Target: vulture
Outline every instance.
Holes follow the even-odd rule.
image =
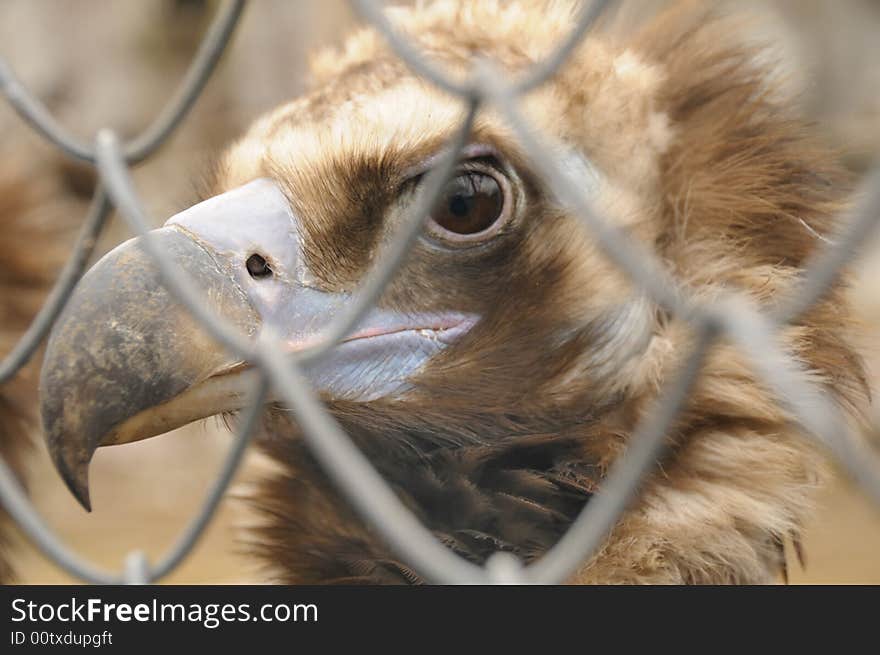
[[[606,257],[572,210],[551,192],[505,121],[492,109],[479,113],[459,160],[411,252],[377,304],[340,345],[305,371],[330,412],[417,518],[453,552],[478,565],[500,550],[531,563],[552,548],[596,493],[646,411],[674,376],[697,339],[692,328],[657,306]],[[606,30],[589,35],[552,79],[523,98],[520,109],[605,220],[650,249],[690,295],[706,302],[737,291],[767,310],[793,293],[811,256],[831,237],[852,185],[815,128],[803,120],[762,50],[736,37],[740,23],[695,3],[682,3],[627,34]],[[216,313],[251,338],[271,329],[292,353],[309,346],[346,306],[407,213],[465,115],[463,103],[411,72],[373,28],[361,28],[342,47],[313,57],[313,83],[305,94],[262,117],[216,161],[203,201],[173,217],[152,235]],[[797,543],[828,468],[825,454],[805,438],[754,372],[747,354],[723,340],[712,349],[696,386],[667,435],[670,450],[597,551],[571,576],[570,583],[768,583],[784,576],[786,544]],[[40,379],[42,421],[52,458],[71,490],[88,509],[88,464],[98,447],[142,439],[207,416],[236,414],[254,376],[248,365],[214,343],[161,283],[156,265],[134,238],[111,251],[85,275],[51,335]],[[274,463],[251,497],[262,520],[247,535],[250,551],[280,583],[418,583],[424,581],[353,511],[304,445],[296,415],[275,397],[267,400],[259,446]],[[542,60],[570,32],[579,8],[573,2],[438,1],[387,10],[393,27],[445,70],[465,76],[477,58],[489,58],[512,80]],[[869,394],[857,344],[858,330],[841,283],[780,336],[808,377],[856,421],[864,414]]]

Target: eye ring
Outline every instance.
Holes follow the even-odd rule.
[[[479,244],[496,236],[509,221],[513,213],[513,195],[510,180],[500,171],[490,166],[471,163],[471,165],[461,169],[450,179],[439,196],[427,222],[427,228],[430,235],[448,244],[463,246]]]

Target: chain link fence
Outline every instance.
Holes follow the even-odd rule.
[[[665,436],[699,376],[704,359],[714,343],[725,338],[747,353],[757,373],[799,424],[804,434],[824,446],[876,504],[880,505],[880,457],[851,431],[836,405],[810,382],[781,346],[777,332],[805,312],[823,296],[880,220],[880,167],[869,173],[836,238],[817,251],[794,296],[771,312],[762,312],[743,295],[730,294],[708,305],[691,298],[666,271],[660,261],[641,244],[625,236],[595,210],[519,111],[518,99],[548,81],[560,69],[611,1],[586,2],[569,36],[548,56],[510,84],[491,61],[475,60],[467,78],[454,78],[434,65],[395,30],[374,0],[349,0],[361,17],[376,29],[414,72],[461,100],[467,111],[463,122],[425,182],[425,192],[365,278],[348,309],[327,328],[318,346],[283,358],[281,340],[268,329],[253,343],[207,309],[197,292],[151,239],[149,220],[131,180],[130,169],[152,155],[175,130],[200,95],[229,42],[244,8],[244,0],[225,0],[174,95],[150,126],[129,142],[122,144],[112,130],[100,130],[92,144],[73,137],[19,81],[0,58],[0,92],[26,123],[65,154],[93,165],[100,179],[71,256],[41,309],[12,351],[0,363],[0,385],[9,381],[32,357],[64,307],[114,206],[160,268],[164,284],[218,342],[260,371],[230,451],[201,508],[163,558],[153,564],[138,550],[129,554],[122,572],[99,569],[66,546],[35,510],[9,467],[0,459],[0,500],[20,527],[49,558],[73,576],[97,584],[155,583],[173,571],[189,554],[210,521],[245,454],[270,385],[295,413],[310,450],[363,519],[370,523],[405,562],[432,583],[556,583],[564,580],[598,549],[664,451]],[[334,420],[303,376],[301,367],[324,356],[347,335],[378,300],[422,230],[424,220],[452,173],[475,119],[483,107],[491,107],[505,119],[548,188],[581,219],[584,228],[607,255],[656,304],[692,327],[698,338],[675,379],[668,384],[636,430],[624,454],[612,465],[602,486],[554,548],[527,567],[509,553],[498,553],[480,567],[448,551],[410,512]]]

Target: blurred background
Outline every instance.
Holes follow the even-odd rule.
[[[148,124],[171,95],[218,3],[210,0],[0,0],[0,55],[61,122],[85,139],[106,125],[129,137]],[[356,21],[343,0],[254,0],[247,8],[230,48],[192,113],[158,154],[136,169],[135,181],[151,215],[159,222],[195,201],[196,183],[211,157],[263,112],[300,93],[307,81],[308,53],[321,45],[338,44]],[[178,431],[185,433],[99,451],[91,468],[93,512],[88,515],[76,504],[53,469],[36,433],[24,463],[33,502],[63,539],[86,558],[118,570],[130,549],[142,548],[152,560],[164,552],[197,510],[231,442],[225,427],[210,420]],[[769,45],[808,115],[815,120],[855,174],[863,174],[880,149],[880,0],[731,0],[723,3],[756,15],[747,38]],[[12,228],[37,225],[52,241],[37,236],[24,245],[36,263],[26,280],[7,279],[0,261],[0,355],[7,350],[43,300],[42,293],[67,253],[53,243],[70,244],[87,208],[93,182],[89,168],[68,162],[27,128],[5,103],[0,104],[0,242],[12,244]],[[880,583],[880,514],[842,477],[821,497],[821,508],[805,537],[806,568],[789,558],[790,580],[796,583]],[[246,583],[263,581],[238,546],[236,527],[249,521],[245,504],[228,500],[193,554],[166,581],[180,583]],[[867,352],[873,378],[880,381],[880,240],[867,246],[855,269],[854,299],[863,318],[877,328]],[[12,546],[20,583],[63,583],[73,581],[19,537]],[[626,27],[661,9],[667,0],[634,0],[622,4],[614,20]],[[115,218],[100,240],[98,255],[130,235]],[[35,367],[28,367],[14,384],[24,403],[36,384]],[[238,480],[240,489],[264,464],[252,453]]]

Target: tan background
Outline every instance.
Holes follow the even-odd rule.
[[[66,125],[85,137],[107,124],[130,136],[156,114],[184,69],[215,2],[191,0],[0,0],[0,54]],[[152,560],[165,551],[193,515],[231,442],[225,429],[209,421],[158,439],[99,452],[92,467],[93,514],[85,514],[74,502],[50,466],[42,445],[35,448],[30,459],[30,484],[35,504],[58,533],[80,554],[118,570],[127,551],[142,547]],[[337,42],[355,21],[340,0],[307,1],[257,0],[249,5],[231,48],[193,114],[157,156],[138,169],[135,179],[150,210],[158,221],[192,202],[199,169],[212,153],[260,113],[294,95],[302,88],[307,52],[319,43]],[[880,0],[757,0],[732,4],[757,10],[754,37],[770,44],[789,72],[788,81],[800,94],[805,108],[843,152],[849,166],[862,173],[880,145]],[[805,541],[808,565],[804,571],[790,557],[791,579],[795,582],[880,583],[880,513],[843,480],[829,489]],[[243,504],[228,501],[192,556],[166,581],[184,583],[235,583],[261,580],[237,545],[236,526],[249,520]],[[0,157],[47,175],[56,174],[61,165],[55,153],[24,128],[8,108],[0,102]],[[861,312],[879,331],[868,357],[873,370],[880,373],[880,295],[875,282],[880,271],[880,245],[868,247],[858,266],[858,284],[853,292]],[[69,582],[69,578],[23,542],[15,555],[22,583]],[[622,11],[620,21],[627,22],[662,5],[664,0],[632,0]],[[101,244],[104,250],[128,235],[115,222]],[[80,221],[83,199],[70,199],[73,221]],[[248,467],[251,475],[259,467],[252,457]]]

